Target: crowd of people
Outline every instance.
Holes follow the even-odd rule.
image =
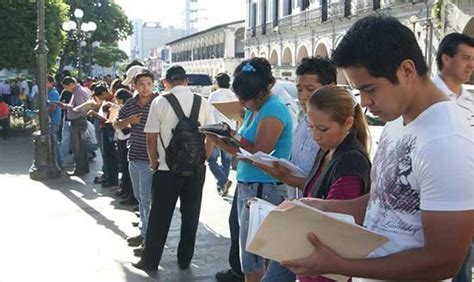
[[[89,173],[89,160],[98,146],[103,160],[102,174],[93,180],[105,187],[120,187],[116,195],[123,198],[123,204],[136,205],[140,220],[140,233],[126,239],[139,261],[132,266],[145,271],[156,271],[160,263],[176,204],[180,198],[181,235],[177,251],[178,268],[188,269],[193,257],[207,163],[216,181],[216,189],[221,196],[226,196],[233,182],[229,175],[233,156],[242,148],[251,153],[262,152],[288,160],[305,172],[307,177],[294,177],[287,168],[276,164],[272,167],[239,160],[236,170],[236,188],[229,217],[231,244],[229,252],[230,269],[216,273],[216,281],[333,281],[321,275],[332,273],[351,277],[352,281],[411,280],[435,281],[450,279],[454,281],[471,281],[471,246],[474,230],[474,98],[462,85],[470,80],[474,67],[474,38],[458,33],[449,34],[440,43],[437,56],[439,74],[430,79],[427,65],[412,31],[392,17],[370,16],[357,21],[348,31],[329,59],[318,57],[304,58],[297,68],[297,95],[302,111],[298,120],[291,106],[274,88],[276,83],[269,61],[262,58],[247,59],[237,66],[232,76],[222,73],[215,76],[216,90],[206,99],[193,93],[187,84],[186,70],[177,65],[169,67],[163,80],[164,92],[154,93],[155,76],[138,62],[129,63],[124,80],[99,81],[83,86],[67,73],[54,77],[48,75],[48,109],[58,165],[63,166],[67,155],[72,152],[75,169],[67,174],[79,176]],[[321,210],[352,215],[357,223],[388,238],[389,242],[377,249],[367,259],[347,259],[340,256],[311,233],[306,237],[315,248],[311,256],[291,261],[271,261],[246,251],[249,220],[248,201],[256,197],[277,205],[289,205],[288,200],[296,199]],[[386,122],[374,159],[369,157],[371,138],[363,107]],[[238,146],[212,135],[199,133],[198,127],[223,122],[231,124]],[[243,122],[238,125],[213,107],[211,103],[240,101]],[[337,68],[343,70],[354,88],[360,90],[360,101],[351,91],[337,86]],[[0,125],[8,114],[0,99]],[[8,98],[3,86],[3,99]]]

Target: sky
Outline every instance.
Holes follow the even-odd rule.
[[[121,6],[130,20],[135,19],[141,19],[145,21],[155,21],[160,22],[162,26],[173,26],[179,28],[185,28],[185,15],[184,11],[185,7],[185,0],[115,0],[116,3]],[[198,9],[203,9],[198,12],[199,21],[196,27],[200,31],[209,28],[213,26],[229,22],[245,19],[245,0],[197,0],[198,4],[191,4]],[[127,40],[118,45],[129,54],[129,44]]]

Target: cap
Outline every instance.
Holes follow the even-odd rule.
[[[127,71],[125,80],[121,83],[124,85],[129,86],[132,82],[134,78],[137,74],[142,72],[144,69],[144,67],[140,66],[133,66]]]
[[[174,65],[167,70],[165,78],[167,80],[182,80],[187,79],[186,73],[183,67],[182,67],[178,65]]]

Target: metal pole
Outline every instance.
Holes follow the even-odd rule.
[[[58,177],[60,172],[57,166],[55,153],[53,149],[51,136],[49,131],[48,118],[48,111],[46,103],[47,97],[47,88],[46,84],[47,76],[47,55],[48,51],[45,39],[45,0],[37,0],[37,23],[38,27],[37,32],[37,44],[35,48],[37,59],[37,75],[39,102],[39,115],[40,131],[35,132],[34,136],[35,150],[35,158],[29,171],[31,180],[43,180],[51,178]]]

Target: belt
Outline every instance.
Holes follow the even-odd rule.
[[[278,185],[282,185],[285,183],[281,182],[271,182],[267,183],[257,182],[250,182],[238,181],[239,184],[247,185],[260,184],[266,185],[266,184],[278,186]]]

